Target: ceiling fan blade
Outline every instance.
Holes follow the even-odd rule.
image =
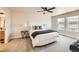
[[[40,7],[43,9],[45,9],[45,7]]]
[[[45,11],[49,10],[47,8],[47,7],[40,7]]]
[[[56,8],[54,7],[50,8],[47,10],[51,10]]]
[[[47,12],[53,13],[53,11],[49,11],[49,9]]]

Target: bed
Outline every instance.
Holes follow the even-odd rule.
[[[33,47],[38,46],[42,46],[53,42],[57,41],[58,33],[56,31],[50,30],[31,30],[29,31],[30,39],[31,37]]]

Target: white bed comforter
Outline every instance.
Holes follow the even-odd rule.
[[[47,33],[39,35],[37,35],[34,39],[31,35],[32,33],[36,31],[39,31],[37,30],[30,30],[29,32],[31,40],[32,40],[32,43],[33,47],[38,46],[44,45],[52,42],[57,41],[58,33],[56,32]]]

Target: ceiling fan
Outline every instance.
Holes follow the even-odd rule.
[[[46,12],[53,13],[53,11],[52,10],[56,8],[54,7],[49,8],[47,7],[41,7],[42,10],[40,11],[36,11],[39,12],[43,12],[44,15]]]

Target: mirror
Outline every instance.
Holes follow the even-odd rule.
[[[4,15],[0,15],[0,30],[3,30],[5,27],[5,16]]]

